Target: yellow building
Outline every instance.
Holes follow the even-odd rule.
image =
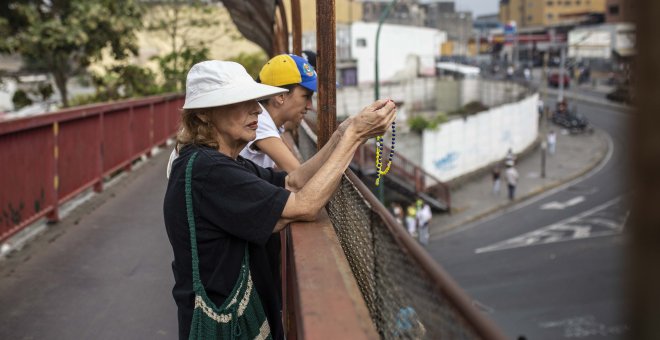
[[[337,24],[347,24],[354,21],[360,21],[362,17],[362,2],[355,0],[335,0],[335,20]],[[302,28],[302,32],[309,32],[316,31],[316,0],[299,0],[301,7]],[[287,19],[290,31],[292,25],[290,9],[291,4],[291,0],[285,0],[284,3],[287,10]]]
[[[581,21],[589,15],[594,13],[605,14],[606,10],[606,0],[500,0],[499,16],[500,22],[507,23],[511,21],[515,21],[518,27],[547,26],[576,23]]]

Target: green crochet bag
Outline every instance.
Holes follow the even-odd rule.
[[[195,294],[195,302],[189,340],[208,339],[272,339],[268,322],[259,297],[252,281],[249,266],[249,254],[247,242],[238,279],[233,289],[222,306],[218,307],[209,299],[200,278],[198,256],[192,198],[192,169],[197,153],[194,153],[188,161],[185,176],[185,190],[187,215],[190,233],[193,277],[193,287]]]

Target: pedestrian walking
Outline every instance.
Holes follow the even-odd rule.
[[[398,203],[394,201],[391,205],[392,213],[395,219],[399,224],[403,225],[403,219],[404,217],[403,210],[402,206]]]
[[[511,162],[511,163],[515,162],[516,158],[515,154],[513,153],[512,148],[509,148],[505,157],[505,162]]]
[[[429,204],[425,202],[421,202],[421,208],[418,208],[417,217],[418,222],[419,220],[419,241],[422,245],[427,246],[429,241],[430,236],[429,229],[429,224],[432,218],[432,213]],[[418,200],[419,203],[422,200]]]
[[[547,137],[547,141],[548,149],[550,155],[554,155],[556,150],[556,146],[557,138],[556,134],[554,130],[551,130],[548,135]]]
[[[515,192],[517,184],[519,177],[518,173],[514,166],[514,161],[507,161],[506,163],[507,169],[505,174],[506,176],[508,188],[508,194],[509,200],[513,201],[515,198]]]
[[[417,210],[415,205],[414,203],[409,206],[408,207],[406,211],[406,216],[405,220],[407,229],[409,233],[411,236],[416,237],[417,235]]]
[[[501,172],[500,165],[498,164],[496,165],[495,165],[492,171],[492,177],[493,181],[492,192],[493,194],[498,195],[500,191],[501,181]]]

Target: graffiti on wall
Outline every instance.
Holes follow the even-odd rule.
[[[456,162],[460,155],[456,152],[450,152],[441,158],[433,162],[437,170],[444,171],[448,171],[455,168],[456,166]]]

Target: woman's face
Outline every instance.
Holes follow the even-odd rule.
[[[227,147],[230,149],[224,151],[233,151],[238,147],[238,152],[249,142],[256,138],[256,132],[258,125],[258,116],[261,112],[261,108],[256,101],[248,101],[220,107],[212,114],[212,122],[218,133],[218,139],[221,149]]]

